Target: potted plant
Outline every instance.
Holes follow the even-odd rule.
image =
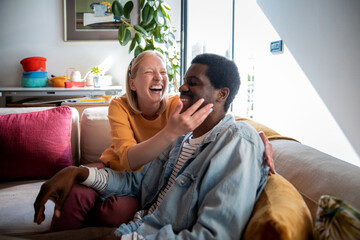
[[[118,30],[118,38],[119,42],[122,46],[126,46],[129,42],[129,53],[133,51],[135,56],[146,50],[156,50],[162,53],[166,57],[167,63],[167,70],[169,78],[169,82],[173,84],[174,88],[177,89],[180,72],[180,53],[175,41],[174,29],[171,26],[171,20],[168,12],[172,9],[162,0],[140,0],[140,23],[137,25],[130,24],[126,19],[130,19],[130,14],[133,8],[133,1],[128,1],[123,5],[118,1],[114,1],[112,4],[112,10],[115,19],[122,22]]]
[[[104,69],[98,66],[97,66],[90,68],[90,75],[92,75],[93,79],[94,87],[101,87],[108,86],[112,84],[112,76],[108,75],[104,75]]]

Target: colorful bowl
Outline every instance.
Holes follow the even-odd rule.
[[[22,64],[24,72],[39,71],[46,71],[46,61],[47,59],[43,57],[30,57],[22,60],[19,62]]]
[[[47,72],[39,71],[33,71],[31,72],[24,72],[23,74],[21,83],[23,87],[45,87],[47,82]]]
[[[52,86],[55,87],[65,87],[66,80],[70,79],[68,78],[70,77],[62,76],[56,76],[58,77],[54,77],[47,80],[50,82],[52,82]]]

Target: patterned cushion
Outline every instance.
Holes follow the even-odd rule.
[[[315,239],[320,240],[335,240],[339,239],[348,240],[352,239],[356,240],[360,239],[360,212],[356,209],[342,200],[338,198],[331,196],[325,195],[320,198],[319,203],[314,231]]]

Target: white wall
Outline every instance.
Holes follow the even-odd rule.
[[[277,0],[267,1],[240,0],[236,2],[236,16],[235,59],[239,65],[242,76],[242,88],[234,108],[240,113],[245,114],[246,98],[246,82],[249,58],[254,58],[255,72],[255,106],[254,119],[266,124],[284,135],[296,138],[303,143],[311,146],[344,160],[351,162],[360,166],[360,97],[358,93],[360,89],[360,66],[360,2],[354,0],[284,1]],[[281,39],[284,43],[284,51],[280,54],[270,54],[270,42]]]
[[[131,59],[133,54],[128,54],[128,46],[123,47],[116,41],[94,41],[64,42],[63,5],[63,0],[34,0],[30,1],[22,0],[2,0],[0,11],[0,67],[1,73],[0,86],[21,86],[22,67],[19,62],[24,58],[35,56],[47,57],[47,69],[48,75],[66,75],[66,68],[71,67],[77,68],[83,77],[91,67],[99,65],[107,59],[110,59],[110,68],[107,73],[113,76],[113,85],[123,85],[127,66]]]

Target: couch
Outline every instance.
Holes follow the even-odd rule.
[[[319,198],[323,195],[329,195],[339,197],[360,210],[360,168],[336,158],[289,138],[277,137],[269,137],[272,144],[277,175],[282,176],[298,193],[312,221],[311,224],[315,224],[316,214]],[[74,231],[66,233],[46,233],[50,225],[54,204],[50,200],[46,205],[45,213],[46,217],[45,221],[40,225],[33,223],[33,204],[41,185],[48,177],[40,179],[20,179],[2,180],[0,184],[0,239],[63,239],[67,237],[71,239],[92,239],[112,231],[112,228],[88,228],[80,230],[75,230],[77,238],[72,235]],[[101,153],[111,144],[110,129],[107,117],[107,107],[86,108],[80,117],[78,112],[75,108],[71,108],[71,119],[69,123],[71,127],[71,154],[74,165],[85,164],[97,162]],[[0,116],[12,113],[20,113],[44,111],[48,111],[53,108],[0,108]],[[291,199],[285,199],[285,206],[287,201],[290,203]],[[293,239],[301,239],[296,237],[289,236]],[[312,238],[308,234],[306,238]],[[277,239],[287,239],[278,237]]]

